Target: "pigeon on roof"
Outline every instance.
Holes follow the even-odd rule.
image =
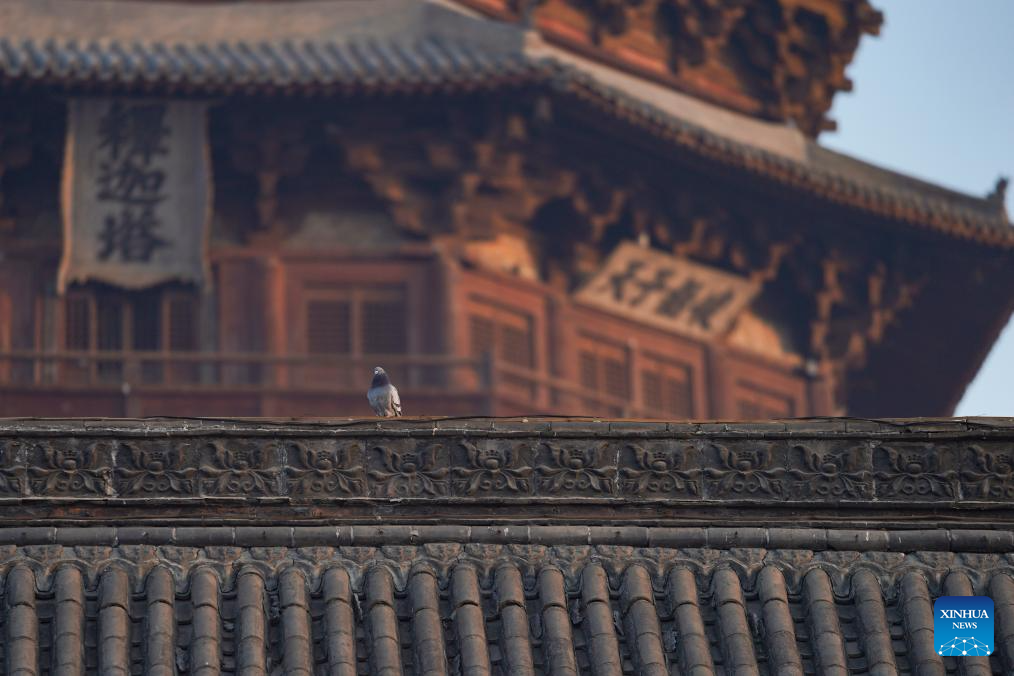
[[[373,371],[373,377],[367,396],[371,407],[378,417],[397,417],[402,415],[402,411],[399,393],[382,367],[375,367]]]

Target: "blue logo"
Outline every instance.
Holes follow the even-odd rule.
[[[994,651],[994,601],[988,597],[982,596],[947,596],[938,598],[934,604],[934,642],[936,650],[940,656],[988,656]]]

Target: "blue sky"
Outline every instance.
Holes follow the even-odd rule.
[[[838,121],[839,131],[821,135],[823,145],[968,193],[983,195],[992,190],[999,175],[1014,177],[1014,0],[873,0],[873,4],[886,14],[880,37],[865,37],[848,72],[855,85],[853,92],[837,96],[831,116]],[[1014,321],[1006,329],[956,410],[956,415],[1014,415]],[[1014,215],[1014,185],[1007,194],[1007,212]]]

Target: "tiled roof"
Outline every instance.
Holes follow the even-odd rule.
[[[350,86],[387,91],[424,89],[428,86],[493,86],[511,78],[539,70],[539,64],[528,63],[523,55],[523,33],[514,27],[490,21],[472,19],[430,2],[407,0],[349,0],[345,2],[310,2],[288,7],[267,4],[180,8],[165,4],[102,2],[0,0],[0,71],[7,79],[69,84],[102,84],[203,92],[330,91]],[[285,19],[292,15],[299,16],[298,24]]]
[[[0,41],[3,74],[9,79],[39,80],[64,83],[89,82],[148,87],[163,85],[182,90],[221,92],[300,89],[315,90],[349,84],[391,91],[423,88],[437,83],[444,88],[455,84],[481,86],[486,77],[507,78],[537,70],[515,54],[495,55],[474,46],[424,38],[410,46],[367,38],[343,43],[241,42],[204,45],[119,43],[100,45],[95,43],[14,41],[3,37]]]
[[[623,674],[761,675],[954,674],[959,662],[934,651],[931,602],[939,595],[987,594],[995,600],[998,650],[992,657],[960,658],[961,674],[1010,674],[1014,666],[1014,567],[1007,558],[984,554],[814,552],[807,550],[652,548],[574,545],[413,544],[406,541],[380,546],[262,546],[88,545],[87,529],[69,529],[59,544],[4,548],[2,652],[10,674],[366,674],[559,675],[619,676]]]
[[[517,26],[469,16],[429,0],[357,0],[301,2],[297,4],[241,3],[205,6],[70,0],[0,0],[0,80],[91,90],[197,94],[411,92],[490,89],[523,84],[542,86],[667,139],[678,147],[840,203],[894,219],[993,244],[1014,246],[1014,232],[1001,202],[959,194],[834,153],[806,140],[806,157],[793,159],[704,128],[636,94],[601,82],[592,74],[528,48],[531,36]]]
[[[825,148],[808,138],[805,142],[805,159],[796,159],[723,136],[658,109],[652,103],[598,83],[591,77],[567,70],[553,80],[553,86],[636,126],[719,163],[764,176],[784,185],[817,195],[831,202],[865,210],[885,217],[974,240],[1006,247],[1014,246],[1014,230],[1001,199],[972,196],[954,191],[876,166]]]
[[[0,420],[0,657],[10,674],[217,674],[547,676],[691,675],[695,676],[901,674],[997,674],[1014,672],[1014,469],[1008,452],[1014,435],[1013,419],[899,420],[822,419],[757,423],[670,423],[568,419],[389,419],[385,420]],[[996,645],[991,657],[942,658],[934,648],[932,604],[939,595],[987,595],[995,601]],[[804,484],[809,487],[805,508],[793,501]]]

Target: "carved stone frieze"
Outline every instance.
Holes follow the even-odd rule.
[[[22,444],[14,440],[0,440],[0,497],[16,497],[22,495],[26,487],[25,467],[19,465],[17,456]]]
[[[591,435],[566,437],[469,433],[465,435],[348,435],[337,438],[297,435],[233,435],[206,438],[61,436],[0,438],[0,500],[59,498],[130,501],[224,498],[316,503],[364,500],[433,500],[505,503],[539,501],[656,502],[691,505],[699,502],[852,505],[873,509],[899,505],[947,506],[961,502],[1003,505],[1014,503],[1014,457],[1010,443],[1002,438],[945,441],[823,436],[744,437]]]
[[[265,443],[243,439],[211,441],[202,455],[200,467],[202,494],[218,497],[268,496],[278,494],[281,468],[277,463],[277,444],[272,441]]]
[[[473,442],[466,439],[458,444],[464,452],[465,462],[456,462],[452,468],[454,494],[466,496],[487,495],[526,495],[532,493],[533,483],[532,458],[535,452],[530,443],[524,441],[516,443],[486,440]]]
[[[376,496],[392,498],[421,498],[447,495],[450,470],[448,466],[446,445],[440,443],[411,441],[407,443],[395,442],[373,446],[372,454],[381,466],[373,468],[372,464],[368,475],[372,481],[371,493]]]
[[[97,497],[112,494],[111,478],[113,459],[112,442],[81,439],[55,439],[28,444],[30,448],[27,469],[29,489],[32,495],[50,497],[90,496]]]
[[[183,445],[165,440],[153,443],[141,445],[136,443],[124,442],[120,443],[116,473],[116,486],[119,494],[141,496],[194,495],[196,488],[197,469],[184,466]]]
[[[789,471],[786,489],[793,499],[835,500],[868,500],[874,496],[873,476],[871,472],[871,447],[861,443],[847,443],[843,445],[835,444],[801,444],[792,446],[789,453],[796,455]]]
[[[570,494],[575,495],[610,495],[616,493],[615,482],[616,468],[607,444],[583,441],[571,442],[542,443],[540,457],[544,461],[537,465],[539,492],[548,495]]]
[[[784,450],[782,446],[766,442],[754,442],[749,444],[735,445],[710,443],[710,461],[705,471],[708,496],[726,499],[761,499],[782,500],[786,498]]]
[[[359,442],[332,442],[309,441],[288,443],[287,487],[290,494],[311,497],[346,496],[365,496],[366,483],[362,458],[364,450],[363,444]]]
[[[1007,501],[1014,500],[1014,446],[971,444],[964,451],[960,474],[960,491],[963,496],[986,500]]]
[[[953,449],[935,447],[925,443],[900,443],[880,446],[874,451],[876,487],[877,497],[892,499],[921,500],[933,498],[954,499],[960,496],[957,461]]]
[[[643,444],[631,443],[621,450],[620,488],[624,494],[645,496],[694,498],[703,496],[698,451],[691,443],[652,442]]]

